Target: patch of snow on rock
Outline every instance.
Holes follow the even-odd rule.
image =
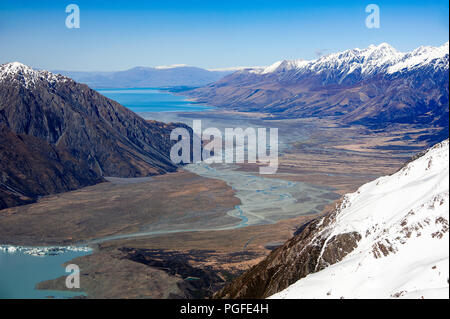
[[[448,139],[428,150],[425,154],[407,164],[395,174],[379,178],[362,186],[354,193],[346,195],[341,208],[330,228],[331,236],[351,232],[357,232],[362,236],[356,248],[340,261],[318,272],[306,276],[270,298],[449,298],[449,144]]]

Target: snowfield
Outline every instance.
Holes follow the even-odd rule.
[[[54,84],[58,82],[67,82],[72,80],[59,74],[55,74],[51,72],[44,70],[35,70],[30,67],[19,62],[13,62],[0,65],[0,83],[7,81],[12,81],[28,89],[34,87],[38,81],[47,81],[51,84]]]
[[[340,261],[318,272],[306,276],[284,290],[270,297],[275,299],[292,298],[449,298],[449,144],[448,139],[431,148],[420,157],[410,162],[395,174],[379,178],[360,187],[357,192],[345,196],[335,220],[324,232],[328,232],[331,239],[335,235],[356,232],[362,236],[356,248]]]
[[[255,74],[266,75],[294,70],[299,74],[318,74],[329,71],[340,70],[338,77],[341,81],[351,75],[361,76],[362,79],[379,74],[394,74],[412,71],[421,67],[430,66],[434,69],[441,68],[448,71],[449,42],[438,47],[422,46],[410,52],[403,53],[386,43],[382,43],[379,45],[371,45],[367,48],[363,49],[356,48],[326,55],[314,60],[289,60],[279,61],[267,67],[258,67],[251,69],[246,69],[241,71]]]

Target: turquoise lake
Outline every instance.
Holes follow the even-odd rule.
[[[59,255],[51,256],[34,256],[28,255],[22,252],[9,253],[0,251],[0,299],[39,299],[46,298],[50,296],[54,298],[68,298],[81,295],[80,292],[42,290],[35,289],[35,285],[39,282],[69,275],[63,266],[64,263],[78,257],[90,254],[87,252],[75,252],[71,251],[63,253]]]
[[[174,95],[162,90],[154,88],[137,88],[135,89],[97,89],[97,92],[111,99],[116,101],[136,113],[147,112],[181,112],[202,111],[212,108],[207,106],[193,103],[187,100],[183,97]]]

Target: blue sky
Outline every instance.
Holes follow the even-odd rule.
[[[448,1],[303,1],[263,0],[253,1],[217,0],[113,1],[56,0],[50,1],[0,0],[0,63],[18,61],[38,68],[73,70],[121,70],[136,66],[148,66],[185,64],[208,68],[239,66],[268,65],[280,59],[315,58],[319,52],[326,53],[387,42],[403,52],[424,45],[440,45],[448,41],[449,33]],[[78,4],[81,12],[81,29],[68,29],[65,25],[66,16],[65,9],[69,3]],[[365,25],[366,16],[365,7],[371,3],[378,4],[381,12],[380,29],[368,29]]]

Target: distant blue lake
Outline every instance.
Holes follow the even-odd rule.
[[[68,298],[83,295],[79,292],[63,291],[41,290],[35,289],[35,285],[42,281],[53,279],[62,276],[68,276],[62,264],[77,257],[89,254],[85,252],[75,252],[71,251],[55,256],[33,256],[25,254],[21,252],[11,253],[7,253],[0,251],[0,299],[41,299],[50,296],[56,298]]]
[[[134,89],[96,89],[99,93],[121,104],[136,113],[147,112],[183,112],[202,111],[212,108],[207,106],[193,103],[188,101],[183,97],[174,95],[168,92],[153,88],[138,88]]]

